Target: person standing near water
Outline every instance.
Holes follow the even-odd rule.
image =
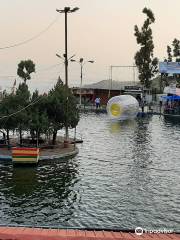
[[[144,95],[141,100],[141,101],[140,105],[143,113],[144,113],[145,99]]]
[[[161,97],[159,102],[160,110],[160,115],[161,113],[162,105],[163,103]]]
[[[98,96],[95,100],[96,109],[100,108],[100,98]]]

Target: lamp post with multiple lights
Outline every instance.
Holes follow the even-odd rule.
[[[67,15],[68,13],[72,13],[80,9],[77,7],[76,7],[72,9],[69,7],[65,7],[65,8],[61,10],[57,9],[55,10],[60,13],[64,13],[65,15],[65,52],[64,56],[65,60],[65,84],[68,88],[68,58],[67,43]]]
[[[65,54],[63,55],[65,60],[65,85],[68,89],[68,58],[67,41],[67,15],[68,13],[72,13],[80,9],[77,7],[76,7],[72,9],[69,7],[64,7],[64,9],[57,9],[55,10],[59,13],[64,13],[65,15]],[[65,129],[65,138],[67,142],[68,140],[68,118],[67,120],[68,114],[68,97],[67,95],[66,108],[66,112]],[[60,55],[56,54],[57,57],[61,57]]]
[[[73,59],[71,59],[71,62],[76,62],[80,64],[81,69],[80,80],[81,78],[80,85],[80,99],[79,104],[81,108],[82,100],[82,85],[83,71],[83,67],[86,63],[90,62],[88,63],[94,63],[94,61],[93,60],[85,61],[85,63],[83,58],[80,58],[79,61],[77,61]]]

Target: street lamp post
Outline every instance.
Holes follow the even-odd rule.
[[[95,63],[93,62],[95,61],[91,60],[84,62],[84,59],[82,58],[81,57],[79,61],[77,61],[73,59],[70,60],[73,62],[78,62],[80,65],[81,72],[80,73],[80,80],[81,78],[80,85],[80,97],[79,104],[81,108],[82,102],[82,85],[83,71],[83,67],[87,62],[91,63]]]
[[[68,88],[68,58],[67,43],[67,15],[68,13],[72,13],[80,9],[77,7],[76,7],[72,9],[69,7],[63,7],[65,8],[61,10],[57,9],[55,10],[60,13],[64,13],[65,15],[65,52],[64,56],[65,60],[65,84]]]
[[[72,13],[80,9],[77,7],[76,7],[72,9],[69,7],[64,7],[64,9],[57,9],[55,10],[59,13],[64,13],[65,15],[65,54],[63,55],[65,59],[65,85],[68,89],[68,58],[67,41],[67,15],[68,13]],[[66,106],[66,112],[65,129],[65,136],[67,142],[68,140],[68,121],[67,117],[68,113],[68,97],[67,95]],[[61,56],[58,56],[58,54],[55,55],[59,57]],[[67,93],[68,95],[68,92]]]
[[[81,108],[82,100],[82,76],[83,62],[83,58],[80,58],[79,62],[81,67],[81,72],[80,77],[81,81],[80,82],[80,102],[79,103]]]

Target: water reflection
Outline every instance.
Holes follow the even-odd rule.
[[[147,117],[145,118],[141,118],[137,119],[137,122],[136,129],[132,138],[132,147],[133,145],[132,154],[132,158],[137,165],[137,167],[144,168],[146,168],[151,162],[151,160],[149,160],[151,153],[151,148],[152,150],[151,143],[152,139],[151,132],[149,128],[149,124],[152,119],[152,117]]]
[[[64,222],[68,221],[74,213],[74,205],[77,205],[80,200],[78,189],[78,169],[78,163],[72,159],[58,162],[51,162],[51,164],[41,165],[37,167],[13,167],[12,170],[11,175],[5,171],[1,180],[0,184],[4,183],[1,189],[1,194],[3,191],[4,200],[0,202],[3,206],[3,202],[9,205],[8,209],[5,209],[0,212],[0,217],[7,214],[8,219],[12,219],[11,223],[28,224],[32,225],[45,222],[48,216],[48,221],[53,218],[54,224],[62,221],[62,217]],[[4,223],[5,219],[1,219],[2,223]],[[9,168],[5,170],[9,171]],[[9,174],[9,180],[7,177]],[[26,212],[26,214],[22,213]]]
[[[165,125],[169,127],[176,126],[180,128],[180,117],[175,117],[163,116],[163,119],[162,119]]]
[[[109,122],[110,133],[115,134],[117,134],[121,132],[128,131],[131,129],[131,130],[135,128],[137,124],[135,120],[126,120],[124,121],[113,121]]]
[[[131,229],[137,226],[143,226],[146,228],[167,228],[178,229],[179,225],[179,168],[179,162],[180,150],[179,145],[180,135],[179,126],[169,127],[157,115],[152,118],[142,118],[134,121],[120,122],[113,123],[107,120],[106,114],[84,114],[81,119],[77,129],[77,133],[82,133],[84,142],[82,145],[78,145],[79,149],[79,154],[74,158],[69,160],[52,162],[40,165],[36,168],[32,169],[27,174],[27,169],[15,169],[11,166],[0,165],[0,223],[7,224],[11,223],[35,225],[44,225],[64,227],[94,227],[114,228],[112,227]],[[25,181],[27,188],[21,184]]]
[[[11,186],[12,186],[11,190],[15,197],[20,197],[24,195],[28,196],[31,195],[36,188],[38,183],[37,178],[37,167],[13,167],[12,177]]]
[[[49,165],[41,166],[38,170],[38,176],[39,190],[43,192],[44,189],[48,189],[53,192],[54,196],[56,196],[62,203],[64,199],[68,198],[69,194],[71,194],[71,191],[74,186],[78,180],[78,164],[71,159],[72,160],[66,160],[59,163],[52,163]],[[73,199],[76,200],[76,197]]]

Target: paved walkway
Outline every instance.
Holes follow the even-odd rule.
[[[11,227],[0,227],[0,240],[114,240],[112,239],[119,240],[180,240],[180,235],[178,234],[143,234],[139,236],[134,233],[117,232],[103,231],[97,231],[69,230],[49,229],[33,228]]]

